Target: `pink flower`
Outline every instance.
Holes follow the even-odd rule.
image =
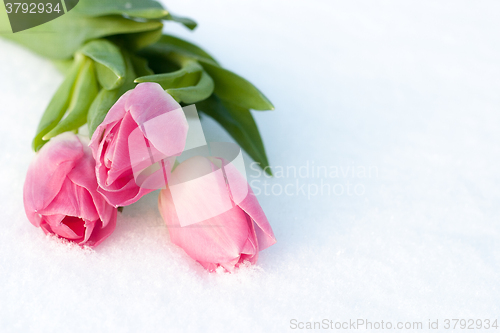
[[[193,157],[180,164],[173,172],[168,187],[160,192],[159,201],[159,210],[169,230],[171,241],[183,249],[189,256],[197,261],[208,270],[213,271],[220,266],[228,271],[232,271],[241,264],[246,261],[252,264],[256,263],[259,251],[267,248],[276,242],[273,232],[261,207],[246,181],[239,173],[235,173],[230,164],[221,159],[209,159],[202,157]],[[223,201],[229,201],[229,207],[224,211],[214,212],[213,207],[223,207]],[[213,216],[199,222],[193,223],[190,218],[203,216],[207,214]],[[246,194],[237,203],[232,199],[238,196],[237,192]],[[240,191],[244,184],[244,192]],[[227,183],[230,178],[232,183]],[[224,167],[220,168],[222,162]]]
[[[137,167],[144,168],[160,161],[163,167],[169,172],[171,160],[161,160],[164,158],[179,155],[184,149],[187,134],[188,124],[180,105],[156,83],[142,83],[123,95],[109,111],[103,122],[98,126],[92,137],[90,144],[96,163],[96,173],[99,186],[98,190],[110,204],[116,207],[129,205],[137,201],[144,195],[161,186],[156,187],[145,185],[143,180],[138,185],[137,174]]]
[[[54,234],[82,245],[97,246],[114,231],[117,217],[117,209],[110,206],[102,196],[97,191],[97,182],[94,171],[95,163],[90,150],[79,137],[71,133],[64,133],[52,139],[42,148],[29,166],[24,187],[24,204],[26,213],[30,222],[37,227],[41,227],[46,234]]]

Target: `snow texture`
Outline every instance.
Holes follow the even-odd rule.
[[[289,321],[352,320],[360,318],[375,321],[423,321],[439,319],[441,332],[445,318],[495,319],[499,316],[500,216],[500,38],[499,1],[287,1],[171,0],[165,5],[175,13],[195,18],[200,26],[192,33],[174,23],[166,23],[165,30],[206,47],[223,65],[255,83],[275,103],[276,111],[254,113],[277,177],[269,179],[247,164],[248,175],[279,242],[261,253],[257,266],[241,268],[236,274],[208,273],[171,242],[157,209],[157,192],[151,193],[119,215],[116,232],[95,250],[83,249],[45,235],[28,222],[22,206],[22,185],[31,157],[30,143],[43,109],[63,78],[49,62],[5,40],[0,40],[0,94],[2,120],[0,124],[0,331],[6,332],[281,332],[294,331]],[[204,116],[202,122],[209,141],[227,141],[231,138],[212,120]]]

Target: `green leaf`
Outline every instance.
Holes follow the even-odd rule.
[[[161,19],[173,21],[179,23],[180,23],[187,27],[188,29],[193,30],[197,27],[197,23],[193,20],[189,18],[185,17],[181,17],[170,13],[165,16]]]
[[[104,89],[111,90],[120,87],[123,83],[124,77],[118,75],[109,68],[99,63],[95,63],[95,68],[97,76],[99,83]]]
[[[121,50],[125,61],[126,66],[126,70],[125,83],[119,89],[119,96],[120,96],[129,90],[134,88],[135,86],[134,80],[137,76],[135,71],[133,59],[133,54],[132,54],[125,49],[123,47]]]
[[[147,46],[156,43],[160,38],[162,34],[162,27],[159,28],[154,30],[152,30],[138,33],[128,34],[122,39],[124,43],[126,48],[131,51],[136,51],[142,49]]]
[[[119,98],[119,93],[118,89],[112,90],[101,89],[101,90],[93,101],[88,113],[87,120],[89,131],[89,136],[91,137],[96,129],[102,122],[110,109]]]
[[[197,84],[192,86],[179,88],[166,89],[166,92],[170,94],[176,101],[185,103],[190,104],[198,102],[206,99],[213,93],[214,89],[214,83],[211,77],[204,71],[202,71],[201,76]]]
[[[137,76],[148,76],[154,74],[154,72],[149,68],[148,61],[145,59],[141,57],[134,54],[130,54],[130,59],[132,63],[134,71]]]
[[[215,84],[215,89],[214,91],[222,100],[229,101],[243,108],[258,110],[272,110],[275,108],[272,104],[258,89],[245,79],[230,71],[206,61],[200,60],[201,64],[205,70],[212,78]]]
[[[43,56],[54,59],[64,59],[71,58],[75,52],[79,49],[82,44],[89,40],[114,35],[135,33],[160,29],[164,25],[160,22],[156,21],[151,21],[139,22],[119,16],[86,17],[76,14],[73,10],[56,19],[39,26],[13,34],[4,34],[3,36],[20,44]]]
[[[148,74],[151,73],[145,60],[130,53],[124,49],[121,50],[125,62],[126,72],[124,79],[124,84],[117,89],[111,90],[101,89],[101,90],[93,101],[88,113],[87,120],[90,136],[92,136],[95,130],[102,122],[110,109],[119,98],[122,95],[127,91],[134,88],[135,85],[133,81],[136,76],[136,69]]]
[[[259,163],[261,167],[270,175],[272,175],[270,168],[265,168],[269,165],[264,146],[257,126],[249,110],[241,107],[230,102],[224,101],[214,94],[209,98],[196,104],[197,108],[218,122],[255,161]]]
[[[32,147],[34,151],[38,151],[47,141],[42,138],[55,127],[63,117],[70,103],[72,91],[78,76],[84,57],[77,55],[73,64],[66,77],[53,96],[42,117],[39,123],[35,137],[32,143]]]
[[[135,83],[146,82],[155,82],[160,84],[176,101],[186,103],[188,104],[197,102],[207,98],[214,92],[214,83],[212,79],[203,69],[197,61],[188,58],[184,56],[173,53],[168,55],[171,60],[181,66],[181,69],[173,72],[136,78]]]
[[[139,77],[135,79],[135,83],[148,82],[155,82],[160,84],[164,89],[179,88],[191,86],[197,84],[200,79],[200,74],[203,70],[202,66],[196,61],[192,60],[184,61],[182,68],[179,70],[172,72]]]
[[[149,0],[88,0],[80,2],[79,6],[75,7],[75,12],[83,15],[90,16],[117,15],[124,15],[130,17],[149,19],[160,19],[173,21],[184,25],[191,30],[196,29],[197,23],[193,20],[185,17],[181,17],[170,13],[165,9],[157,1]]]
[[[99,82],[105,89],[112,90],[122,85],[123,83],[126,72],[125,63],[119,48],[112,43],[103,39],[98,40],[93,40],[85,44],[80,51],[81,52],[92,59],[96,62],[96,71]]]
[[[177,37],[169,35],[162,35],[158,42],[150,47],[157,49],[155,50],[158,52],[175,52],[179,53],[198,59],[203,59],[217,65],[217,61],[209,54],[205,51],[199,47],[191,43]]]
[[[125,15],[131,17],[150,19],[158,19],[162,18],[166,15],[168,15],[168,11],[163,8],[161,4],[156,1],[150,0],[88,0],[82,1],[73,9],[77,13],[89,16],[118,15]]]
[[[70,104],[66,115],[50,132],[43,136],[43,140],[47,140],[60,134],[69,131],[76,130],[86,123],[88,110],[91,104],[98,92],[98,88],[94,70],[94,62],[87,58],[84,63],[78,75],[73,91]]]

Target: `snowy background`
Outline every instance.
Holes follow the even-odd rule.
[[[286,171],[271,180],[248,167],[248,174],[274,230],[279,243],[260,253],[259,264],[232,274],[208,274],[181,250],[172,245],[157,209],[157,192],[147,196],[121,213],[115,233],[96,250],[83,250],[46,236],[28,222],[23,210],[22,185],[31,157],[30,143],[43,109],[63,78],[49,62],[0,39],[0,141],[0,331],[71,332],[290,332],[290,320],[307,321],[363,319],[395,322],[439,320],[441,332],[445,318],[497,319],[500,315],[500,37],[499,2],[493,1],[212,1],[174,0],[163,2],[172,12],[197,19],[199,26],[195,33],[169,22],[164,30],[186,38],[209,50],[223,65],[254,82],[276,106],[275,112],[254,112],[275,172],[282,168]],[[211,141],[231,140],[216,123],[204,116],[203,125]],[[328,168],[328,174],[317,175],[318,168]],[[328,195],[328,185],[337,191]],[[287,187],[289,195],[279,192]]]

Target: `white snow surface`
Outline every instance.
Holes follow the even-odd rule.
[[[34,154],[29,147],[41,114],[63,78],[50,62],[4,40],[0,40],[0,98],[1,102],[0,141],[0,332],[293,332],[291,322],[342,321],[365,319],[375,322],[423,322],[425,332],[429,319],[438,321],[442,332],[445,318],[492,319],[499,318],[500,216],[500,38],[499,1],[357,1],[174,0],[163,3],[174,13],[195,18],[200,25],[193,33],[174,23],[167,23],[164,30],[200,44],[225,66],[256,84],[276,106],[274,111],[254,113],[276,176],[268,179],[248,166],[248,175],[279,242],[260,254],[258,265],[242,268],[235,274],[207,272],[172,243],[157,209],[157,192],[151,193],[119,214],[116,232],[96,249],[84,249],[45,235],[26,220],[22,201],[22,188],[27,167]],[[203,116],[202,124],[210,141],[232,140],[213,120]],[[328,194],[327,185],[337,192]]]

